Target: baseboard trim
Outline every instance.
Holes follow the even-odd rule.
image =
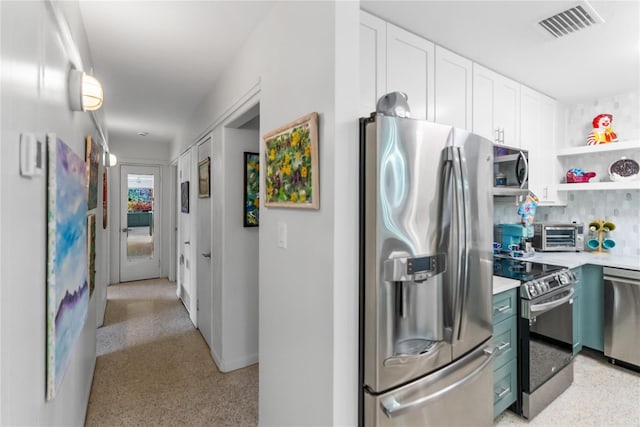
[[[240,358],[227,362],[221,357],[217,353],[214,348],[210,348],[210,353],[216,365],[221,372],[225,373],[229,372],[246,367],[258,363],[259,358],[257,353],[252,354],[242,358]]]

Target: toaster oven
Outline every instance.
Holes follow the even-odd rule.
[[[532,242],[534,248],[538,251],[584,251],[584,225],[572,223],[570,224],[548,223],[534,223],[534,236]]]

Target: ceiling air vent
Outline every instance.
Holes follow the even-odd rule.
[[[541,21],[538,24],[554,37],[557,38],[580,31],[600,23],[604,23],[603,19],[595,10],[591,5],[586,2],[581,3],[569,9],[563,11]]]

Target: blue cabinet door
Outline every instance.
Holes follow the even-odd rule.
[[[599,351],[604,351],[604,298],[603,269],[601,266],[591,265],[585,265],[581,267],[582,273],[582,316],[581,321],[582,345]]]

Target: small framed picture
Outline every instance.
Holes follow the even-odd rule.
[[[181,183],[181,212],[184,213],[189,213],[189,181],[186,181]]]
[[[199,162],[198,167],[199,183],[198,190],[198,194],[199,198],[206,198],[210,197],[210,157],[207,158]]]
[[[243,226],[248,227],[259,226],[260,189],[259,180],[260,175],[259,170],[260,162],[259,153],[251,152],[244,152],[243,172],[244,176],[244,199]]]

